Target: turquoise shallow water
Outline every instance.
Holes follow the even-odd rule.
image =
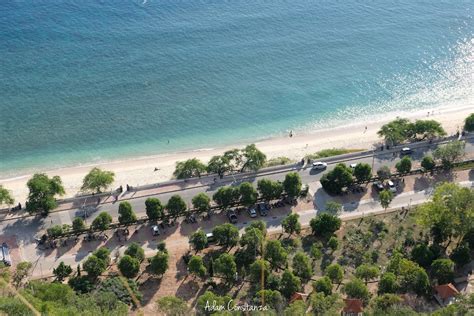
[[[472,83],[474,40],[473,1],[302,1],[184,1],[168,0],[128,1],[41,1],[2,1],[0,12],[0,176],[5,177],[36,169],[56,167],[135,156],[211,147],[283,134],[290,130],[322,128],[349,120],[367,119],[373,114],[399,110],[430,108],[464,100],[472,100]]]

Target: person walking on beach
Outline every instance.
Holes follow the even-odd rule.
[[[365,126],[364,134],[365,133],[367,132],[367,126]]]
[[[292,138],[293,136],[293,131],[291,130],[289,134],[289,137]]]

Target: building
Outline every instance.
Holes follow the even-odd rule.
[[[293,303],[295,301],[300,300],[304,302],[305,302],[307,297],[308,297],[308,294],[297,292],[295,292],[291,297],[289,301],[289,304]]]
[[[342,316],[362,316],[363,314],[363,301],[359,299],[344,299],[345,306],[344,307],[342,312]]]
[[[452,304],[455,300],[456,296],[460,294],[460,292],[456,289],[452,283],[448,283],[448,284],[439,285],[434,287],[435,294],[434,295],[435,298],[441,306],[444,306]]]

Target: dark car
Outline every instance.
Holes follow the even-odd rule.
[[[383,183],[379,181],[377,181],[373,183],[374,188],[378,191],[383,191],[385,189]]]
[[[262,216],[267,216],[268,214],[268,212],[269,208],[267,204],[262,202],[262,203],[257,204],[257,209],[261,217]]]
[[[232,224],[234,224],[238,222],[237,215],[234,210],[228,210],[227,212],[227,216],[229,220]]]

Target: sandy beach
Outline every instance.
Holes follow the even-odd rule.
[[[434,119],[441,122],[448,134],[453,134],[462,126],[465,118],[474,111],[474,105],[453,108],[449,107],[436,109],[428,115],[426,110],[409,113],[391,113],[379,118],[375,121],[369,122],[359,121],[336,128],[310,131],[304,134],[296,133],[291,137],[272,138],[256,142],[257,147],[265,153],[269,159],[276,157],[283,156],[298,160],[306,155],[324,149],[333,148],[372,149],[375,144],[382,141],[376,134],[382,125],[398,116],[408,118],[412,120],[419,119]],[[52,170],[40,170],[36,172],[44,172],[51,176],[57,175],[61,177],[66,191],[66,198],[77,194],[82,183],[82,179],[93,166],[116,172],[116,180],[113,187],[129,184],[133,186],[154,183],[169,180],[172,176],[176,162],[196,157],[206,163],[212,156],[222,154],[225,150],[242,147],[247,144],[236,144],[231,146],[206,150],[199,150],[144,157],[126,160],[116,161]],[[23,203],[26,199],[28,193],[26,183],[31,176],[31,174],[18,176],[13,178],[0,180],[0,184],[12,191],[15,200]]]

